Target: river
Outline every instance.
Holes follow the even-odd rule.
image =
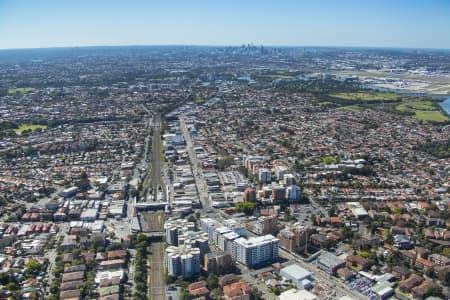
[[[439,103],[440,105],[449,116],[450,114],[450,96],[445,96],[446,100],[443,100],[445,101]]]

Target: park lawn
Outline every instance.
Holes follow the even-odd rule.
[[[361,107],[353,105],[349,106],[347,106],[343,107],[343,110],[349,112],[359,112],[363,110]]]
[[[372,102],[381,101],[387,101],[398,100],[400,96],[399,95],[395,93],[381,92],[363,92],[345,93],[341,92],[343,93],[333,93],[328,95],[330,96],[339,99],[345,100],[364,101]]]
[[[413,112],[414,114],[414,118],[421,121],[433,122],[437,122],[437,123],[449,121],[449,117],[447,116],[441,111],[437,108],[437,104],[430,101],[415,101],[403,103],[397,106],[396,105],[396,110],[400,111]]]
[[[22,124],[19,128],[15,129],[14,130],[16,134],[21,135],[23,131],[28,130],[32,130],[33,132],[37,129],[39,128],[43,130],[46,130],[48,126],[44,125],[38,125],[26,124]]]
[[[26,88],[20,88],[10,89],[8,90],[8,94],[13,95],[17,93],[23,93],[30,92],[36,90],[33,88],[29,88],[30,87]]]
[[[434,111],[436,108],[434,103],[430,101],[415,101],[411,102],[407,102],[399,105],[395,108],[401,111],[416,110],[423,110]]]
[[[449,118],[441,112],[439,111],[429,111],[418,110],[414,112],[416,113],[415,114],[414,118],[423,121],[441,122],[445,122],[449,120]]]
[[[332,105],[333,103],[328,101],[325,101],[317,103],[320,105],[318,106],[323,106]]]
[[[207,101],[202,99],[198,99],[193,102],[196,104],[203,104]]]

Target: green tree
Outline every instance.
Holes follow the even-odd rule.
[[[8,291],[15,291],[19,289],[20,288],[19,285],[15,282],[10,282],[5,286]]]
[[[41,265],[38,261],[34,260],[29,260],[25,265],[25,273],[27,277],[34,277],[38,275],[38,274],[41,270]]]
[[[263,300],[263,293],[259,290],[258,289],[256,286],[253,286],[251,290],[251,295],[254,300]]]
[[[209,290],[214,290],[212,289],[218,288],[219,281],[217,277],[213,274],[210,274],[207,279],[207,285]]]
[[[212,297],[213,295],[213,299],[221,299],[223,295],[223,293],[221,289],[219,288],[215,288],[217,289],[213,289],[211,292]]]
[[[341,231],[344,239],[349,239],[350,241],[353,237],[353,232],[351,227],[343,227]]]
[[[256,207],[256,204],[251,202],[239,202],[238,204],[237,202],[236,209],[237,211],[242,212],[249,216],[252,215]]]
[[[442,254],[443,255],[450,258],[450,247],[448,248],[443,249]]]

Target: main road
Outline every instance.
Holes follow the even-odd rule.
[[[180,122],[180,126],[182,130],[186,143],[188,153],[191,164],[193,175],[194,173],[194,178],[199,196],[200,201],[204,210],[210,209],[212,205],[207,192],[204,182],[200,177],[201,173],[198,166],[198,162],[196,156],[194,152],[194,146],[189,132],[188,131],[185,121],[185,116],[183,115],[179,117]]]

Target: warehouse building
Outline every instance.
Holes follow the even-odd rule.
[[[292,264],[281,269],[280,271],[280,275],[288,280],[291,280],[294,285],[298,288],[302,289],[308,289],[312,287],[312,273],[296,264]]]

